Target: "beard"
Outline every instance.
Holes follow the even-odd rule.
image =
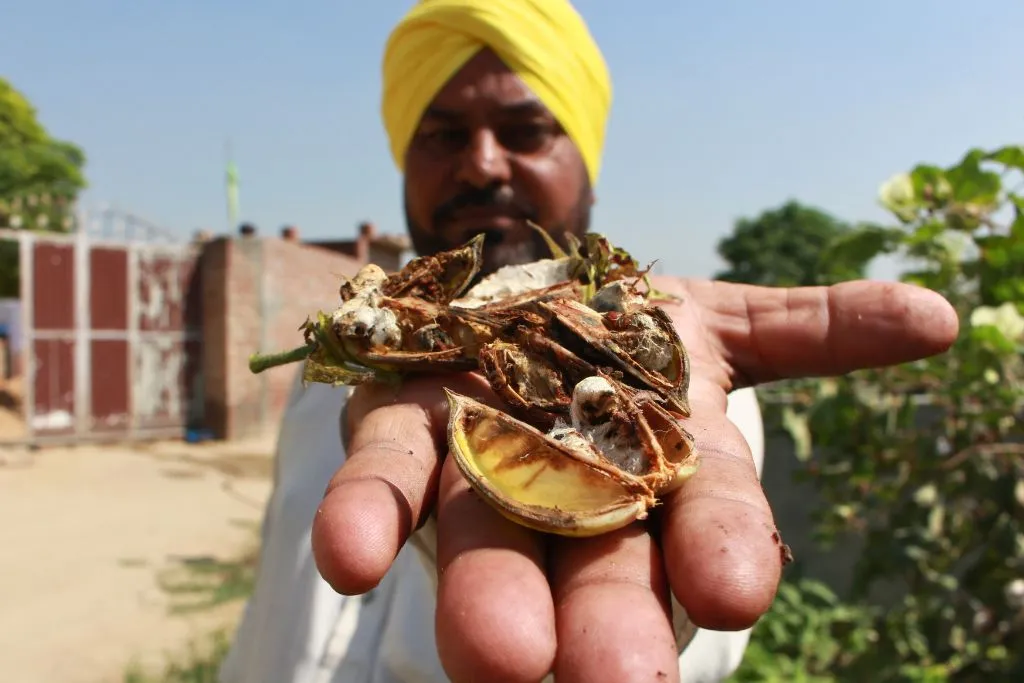
[[[484,234],[483,261],[480,271],[472,284],[506,266],[525,264],[553,256],[542,235],[535,229],[526,224],[526,220],[535,221],[536,212],[526,208],[521,212],[524,217],[522,225],[511,229],[496,230],[487,228],[460,230],[458,234],[427,230],[412,219],[406,199],[403,206],[408,234],[417,256],[430,255],[460,247],[477,235]],[[540,226],[564,249],[568,247],[566,236],[569,232],[581,238],[589,229],[591,207],[588,188],[585,188],[569,220],[559,224]],[[442,225],[453,207],[470,206],[499,206],[503,200],[495,192],[477,191],[461,196],[441,207],[434,214],[433,225]]]
[[[453,240],[424,232],[407,219],[412,246],[418,256],[435,254],[460,247],[478,234],[484,234],[483,259],[477,280],[493,273],[505,266],[526,264],[535,261],[552,257],[551,252],[543,238],[537,231],[527,226],[510,230],[493,230],[483,229],[466,231],[465,239]],[[564,241],[563,230],[551,231],[561,245]]]

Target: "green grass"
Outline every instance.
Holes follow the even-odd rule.
[[[159,579],[162,590],[172,597],[171,614],[195,613],[247,598],[254,588],[258,553],[254,549],[237,558],[225,561],[214,558],[190,558],[163,574]]]
[[[132,664],[126,669],[121,683],[217,683],[217,674],[220,666],[230,647],[230,636],[228,632],[220,631],[210,635],[206,641],[201,643],[192,643],[184,655],[168,662],[161,672],[147,672],[139,664]]]
[[[161,589],[171,597],[169,609],[170,615],[179,615],[208,610],[248,598],[254,588],[258,551],[254,548],[233,559],[221,560],[214,558],[187,558],[164,572],[158,579]],[[168,659],[161,670],[150,671],[135,661],[127,666],[119,683],[216,683],[218,670],[230,647],[233,630],[224,629],[212,633],[202,639],[190,643],[185,652]]]

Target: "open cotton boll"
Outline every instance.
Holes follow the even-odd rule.
[[[590,303],[590,307],[599,312],[612,312],[625,313],[637,307],[643,306],[645,302],[644,297],[636,292],[633,287],[622,280],[616,280],[602,287],[594,296]]]
[[[352,282],[356,291],[364,289],[368,287],[379,287],[384,284],[388,277],[387,273],[378,265],[370,263],[362,267],[353,278]]]
[[[529,263],[505,266],[483,279],[462,297],[452,302],[451,305],[463,308],[476,308],[496,300],[516,296],[528,291],[551,286],[570,279],[569,266],[571,262],[567,259],[543,259]]]
[[[340,288],[340,294],[343,300],[347,301],[358,298],[372,298],[381,296],[381,289],[388,277],[386,273],[379,265],[370,263],[364,266],[350,279],[344,282]]]
[[[665,334],[652,317],[641,312],[632,318],[632,322],[640,327],[643,333],[637,346],[632,355],[638,363],[647,368],[657,371],[664,371],[674,360],[673,349],[669,344],[661,343],[665,339]]]
[[[401,344],[402,334],[395,313],[389,309],[376,307],[363,296],[358,296],[346,302],[333,314],[333,322],[339,336],[351,339],[360,339],[366,341],[371,348],[375,347],[396,348]]]
[[[642,474],[649,463],[647,455],[636,439],[628,418],[620,411],[615,411],[619,406],[619,398],[610,382],[603,377],[593,376],[582,379],[574,388],[570,412],[572,428],[586,441],[592,444],[621,469],[632,474]]]

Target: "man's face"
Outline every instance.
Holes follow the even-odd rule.
[[[504,265],[523,263],[551,255],[540,236],[526,222],[531,221],[543,227],[564,247],[566,232],[581,236],[588,228],[593,197],[585,165],[574,143],[539,99],[488,49],[475,56],[446,84],[426,110],[410,142],[406,156],[404,202],[410,237],[417,254],[428,254],[457,247],[479,233],[486,234],[484,275]]]

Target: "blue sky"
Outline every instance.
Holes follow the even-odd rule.
[[[1024,4],[1018,0],[942,1],[773,2],[576,0],[609,62],[616,90],[594,225],[644,260],[659,259],[664,273],[710,276],[720,265],[713,248],[737,220],[794,197],[850,220],[885,218],[876,203],[877,188],[887,177],[922,160],[953,163],[966,148],[1024,141],[1024,48],[1020,41]],[[227,229],[223,185],[225,139],[230,137],[240,170],[242,215],[270,233],[291,222],[309,236],[349,236],[359,221],[370,218],[386,231],[403,231],[399,177],[390,162],[378,114],[380,52],[387,34],[411,0],[326,1],[242,0],[31,0],[3,8],[0,70],[33,101],[52,134],[81,144],[89,156],[87,203],[112,202],[186,235],[198,228]]]

